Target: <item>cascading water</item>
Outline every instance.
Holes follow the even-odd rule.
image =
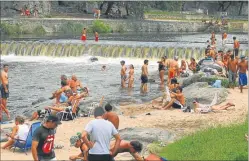
[[[129,46],[131,45],[111,44],[106,45],[100,44],[80,44],[70,43],[38,42],[34,42],[30,41],[26,42],[20,41],[21,42],[15,41],[10,42],[2,42],[1,47],[1,55],[5,55],[14,54],[18,56],[40,56],[63,57],[77,57],[82,56],[86,54],[96,56],[111,57],[115,58],[120,57],[129,57],[145,59],[145,58],[152,59],[158,59],[161,57],[166,55],[168,58],[172,58],[177,55],[181,59],[189,59],[193,57],[198,60],[204,56],[205,52],[205,48],[197,47],[176,47],[170,46],[166,47],[160,46],[138,45],[140,46],[135,45]],[[239,55],[242,54],[248,56],[248,49],[240,49]]]

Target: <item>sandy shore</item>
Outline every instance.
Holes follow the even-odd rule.
[[[232,107],[225,111],[219,111],[215,113],[204,114],[184,113],[179,110],[156,110],[151,108],[151,104],[149,103],[141,105],[134,105],[122,106],[121,109],[125,115],[120,116],[120,130],[129,127],[146,127],[166,129],[170,131],[175,132],[178,136],[182,136],[207,127],[214,126],[221,124],[228,124],[236,122],[241,122],[245,120],[248,110],[248,89],[245,89],[243,94],[240,93],[239,89],[229,89],[229,93],[227,101],[232,102],[237,106]],[[94,118],[79,118],[73,121],[65,122],[60,126],[59,126],[57,131],[55,140],[55,144],[63,145],[64,148],[55,150],[56,155],[57,159],[62,160],[68,160],[69,156],[77,154],[81,151],[73,147],[70,147],[69,138],[77,133],[82,131],[87,123]],[[1,150],[1,160],[31,160],[32,157],[30,150],[26,156],[24,153],[16,152],[13,155],[13,152],[9,150]],[[125,160],[132,159],[128,153],[121,154],[123,155],[119,155],[114,159],[119,160]],[[1,128],[13,126],[14,125],[1,125]],[[150,111],[151,115],[144,115]],[[3,144],[1,142],[1,147]]]

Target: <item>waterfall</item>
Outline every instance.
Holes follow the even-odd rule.
[[[14,54],[18,56],[40,56],[63,57],[78,57],[87,54],[95,56],[112,57],[116,58],[121,57],[131,57],[145,59],[159,59],[163,56],[167,56],[168,58],[172,58],[177,55],[181,59],[189,59],[193,57],[198,60],[204,57],[205,52],[205,48],[195,47],[191,48],[189,47],[183,48],[185,47],[176,47],[172,46],[168,47],[143,45],[135,46],[137,45],[114,45],[110,44],[106,45],[100,44],[81,44],[59,43],[53,43],[34,41],[5,41],[1,43],[1,55],[5,55]],[[248,49],[240,49],[239,54],[242,54],[248,56]]]

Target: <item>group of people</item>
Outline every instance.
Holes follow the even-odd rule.
[[[31,16],[31,12],[26,5],[24,8],[21,8],[21,16]],[[33,12],[34,17],[37,17],[38,15],[38,9],[36,5],[34,5]]]
[[[88,40],[87,39],[87,30],[85,27],[82,32],[81,40],[84,41]],[[97,31],[95,31],[94,34],[95,38],[95,42],[98,42],[99,40],[99,36]]]

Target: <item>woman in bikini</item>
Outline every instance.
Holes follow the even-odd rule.
[[[165,57],[163,57],[162,56],[161,61],[156,62],[159,63],[159,69],[158,67],[160,80],[161,81],[160,85],[163,86],[164,86],[164,80],[165,66],[166,66],[165,63]]]
[[[131,63],[130,67],[129,76],[127,80],[129,80],[128,83],[128,88],[133,88],[134,84],[134,67]]]

